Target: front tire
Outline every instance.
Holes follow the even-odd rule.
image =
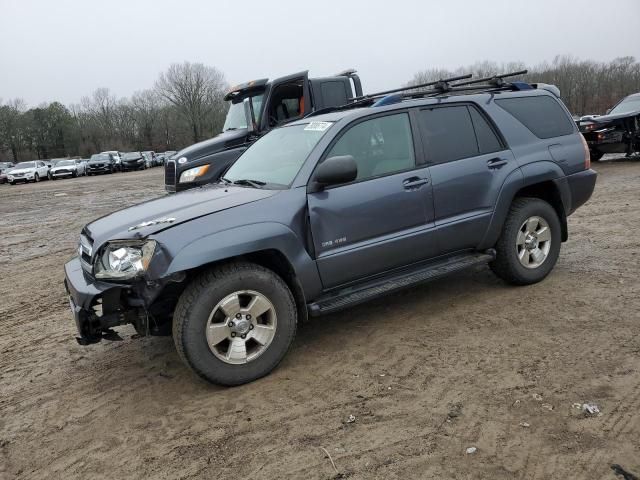
[[[495,260],[489,264],[496,275],[509,283],[516,285],[526,285],[536,283],[544,279],[551,271],[555,265],[560,252],[561,238],[561,228],[557,213],[549,203],[537,198],[518,198],[513,201],[500,237],[495,247],[497,255]]]
[[[600,152],[596,150],[591,150],[590,153],[590,159],[595,162],[600,161],[604,154],[605,153]]]
[[[38,174],[36,173],[35,172],[34,179],[34,183],[36,183],[40,181],[40,178]]]
[[[201,377],[212,383],[231,386],[247,383],[267,375],[278,365],[287,352],[295,336],[297,324],[297,310],[292,294],[284,281],[272,271],[253,263],[231,263],[208,270],[195,278],[185,290],[179,300],[174,314],[172,331],[178,354],[188,367]]]

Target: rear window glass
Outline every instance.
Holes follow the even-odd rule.
[[[535,135],[539,138],[543,139],[566,135],[570,134],[574,132],[574,127],[566,113],[556,100],[548,96],[534,96],[530,97],[523,97],[499,99],[494,102],[513,116],[524,125]]]

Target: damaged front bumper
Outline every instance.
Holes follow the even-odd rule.
[[[75,257],[65,264],[65,287],[69,297],[69,302],[79,336],[77,338],[78,344],[87,345],[100,342],[103,338],[113,340],[119,338],[111,327],[132,323],[138,329],[143,329],[146,324],[146,311],[144,303],[137,294],[135,285],[129,284],[117,284],[95,280],[84,272],[79,258]]]

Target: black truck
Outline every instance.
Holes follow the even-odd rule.
[[[165,162],[165,189],[172,193],[217,181],[222,173],[252,143],[262,135],[273,128],[301,118],[310,113],[345,104],[354,98],[362,96],[361,82],[355,70],[346,70],[334,76],[319,78],[309,78],[307,70],[270,81],[266,78],[252,81],[232,87],[224,99],[230,103],[222,133],[213,138],[192,145],[180,151]]]

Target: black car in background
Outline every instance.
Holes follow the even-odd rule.
[[[116,169],[116,160],[114,155],[110,153],[101,153],[92,155],[87,165],[87,175],[91,175],[103,173],[113,173]]]
[[[142,170],[146,169],[146,162],[141,152],[127,152],[122,157],[122,170],[125,171],[138,170]]]
[[[640,92],[626,97],[620,101],[604,115],[587,118],[582,117],[577,123],[580,130],[588,144],[592,160],[598,161],[604,154],[613,153],[623,153],[629,156],[636,152],[640,152]]]

